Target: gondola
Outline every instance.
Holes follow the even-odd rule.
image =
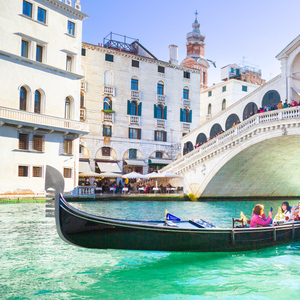
[[[215,252],[226,252],[255,250],[292,242],[300,240],[300,222],[291,222],[276,226],[261,227],[255,228],[234,227],[230,228],[217,228],[209,224],[207,229],[206,226],[207,222],[199,220],[177,221],[168,222],[164,221],[146,221],[124,220],[96,216],[79,210],[71,206],[64,198],[62,194],[63,186],[61,175],[54,169],[47,166],[46,175],[46,189],[52,187],[56,190],[55,211],[56,225],[59,236],[65,241],[73,245],[89,248],[159,251]]]

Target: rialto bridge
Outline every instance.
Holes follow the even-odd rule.
[[[199,197],[225,197],[270,196],[300,196],[300,106],[268,111],[251,115],[261,107],[269,107],[280,102],[300,101],[300,36],[299,36],[277,55],[281,63],[282,73],[215,116],[213,119],[207,121],[182,138],[183,157],[165,167],[163,171],[170,171],[184,176],[184,193],[192,193]],[[198,143],[199,147],[195,147]]]

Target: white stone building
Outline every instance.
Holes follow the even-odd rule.
[[[111,33],[104,41],[103,45],[91,45],[83,42],[82,66],[85,77],[82,88],[81,119],[89,121],[90,134],[81,138],[81,161],[82,171],[89,169],[88,162],[92,170],[122,172],[126,173],[134,170],[143,173],[158,169],[176,159],[180,154],[180,137],[199,126],[200,106],[199,100],[201,71],[178,65],[177,46],[170,45],[170,62],[160,61],[136,40],[127,38],[122,41]]]
[[[0,95],[0,145],[1,149],[0,178],[0,194],[19,193],[44,193],[45,166],[48,164],[58,169],[65,176],[65,191],[70,191],[77,185],[79,136],[88,133],[88,124],[79,121],[80,104],[81,58],[82,21],[88,16],[81,12],[80,1],[36,0],[13,0],[3,1],[0,12],[0,80],[1,84]]]

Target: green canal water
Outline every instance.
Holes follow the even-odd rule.
[[[53,218],[45,218],[45,204],[31,203],[0,205],[0,299],[154,299],[172,300],[185,299],[300,299],[300,242],[262,250],[240,253],[178,253],[83,249],[66,244],[57,235]],[[250,201],[230,202],[209,202],[205,203],[193,202],[97,202],[73,203],[77,208],[93,213],[113,217],[135,219],[163,219],[165,209],[185,219],[201,217],[221,227],[230,226],[230,217],[239,215],[241,210],[249,217],[255,203]],[[263,202],[267,211],[273,206],[275,214],[281,202],[277,201]],[[290,204],[297,204],[296,200]]]

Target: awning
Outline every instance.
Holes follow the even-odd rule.
[[[300,89],[299,89],[292,87],[292,88],[300,97]]]
[[[142,160],[128,159],[124,161],[127,163],[127,166],[139,166],[143,167],[141,166],[146,166],[145,162]]]
[[[122,173],[121,169],[120,168],[116,162],[97,162],[97,164],[102,173],[108,172],[111,173]]]
[[[150,158],[149,160],[149,164],[157,164],[166,165],[171,163],[173,161],[169,159],[162,159],[154,158]]]
[[[79,161],[79,173],[82,173],[91,172],[91,171],[90,167],[89,162],[85,161]]]

